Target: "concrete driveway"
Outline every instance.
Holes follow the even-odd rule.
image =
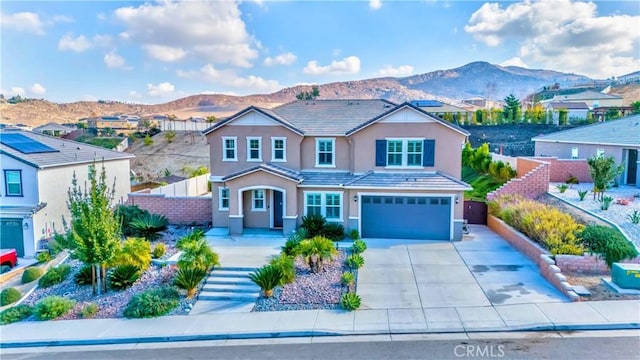
[[[365,266],[359,271],[357,292],[362,298],[364,309],[404,309],[501,305],[568,301],[564,295],[558,291],[539,274],[535,264],[508,244],[505,240],[485,226],[471,226],[471,232],[462,242],[453,242],[380,239],[367,239],[368,249],[364,252]]]

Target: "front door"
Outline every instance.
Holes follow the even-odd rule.
[[[634,149],[628,149],[628,155],[627,176],[626,183],[629,185],[633,185],[637,184],[638,179],[636,179],[637,175],[638,150]]]
[[[274,228],[282,228],[283,224],[283,195],[281,191],[273,190],[273,224]]]

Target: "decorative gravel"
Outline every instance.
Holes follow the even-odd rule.
[[[313,274],[306,263],[300,258],[296,259],[295,265],[296,271],[296,279],[293,283],[280,287],[275,288],[271,298],[265,298],[262,294],[258,300],[253,311],[274,311],[297,310],[324,309],[338,309],[340,299],[343,293],[346,293],[347,288],[342,286],[340,281],[343,271],[345,271],[344,262],[346,255],[344,251],[339,251],[339,255],[335,256],[333,261],[324,263],[323,270],[319,273]]]
[[[600,210],[600,202],[593,200],[593,193],[589,192],[583,201],[579,201],[578,190],[589,190],[593,188],[593,184],[589,183],[582,183],[577,185],[573,185],[563,193],[560,193],[556,186],[558,183],[550,184],[549,192],[574,205],[597,215],[619,225],[636,247],[640,249],[640,224],[633,224],[627,216],[636,210],[640,211],[640,199],[633,196],[640,194],[640,189],[629,186],[621,186],[607,190],[606,195],[614,198],[608,210]],[[625,199],[629,200],[628,206],[615,203],[619,199]]]

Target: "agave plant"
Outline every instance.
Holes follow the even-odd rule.
[[[281,281],[279,285],[285,285],[294,282],[296,275],[294,263],[294,259],[292,257],[283,254],[273,257],[270,261],[270,265],[280,268],[282,274]]]
[[[281,270],[279,267],[271,265],[266,265],[256,270],[250,274],[249,273],[249,278],[260,287],[264,294],[268,298],[273,295],[273,289],[281,283],[283,275]]]
[[[140,275],[140,269],[135,265],[127,264],[129,265],[121,265],[116,267],[109,275],[109,284],[112,289],[118,290],[122,290],[134,284],[138,279]]]
[[[349,287],[353,285],[355,281],[355,278],[354,273],[350,272],[344,272],[341,277],[341,281],[342,285],[349,286]]]
[[[207,274],[207,272],[205,269],[198,267],[187,267],[185,268],[179,268],[175,276],[174,280],[174,284],[179,288],[186,290],[187,292],[186,296],[190,299],[195,295],[198,286],[202,280]]]
[[[323,261],[332,259],[337,252],[333,242],[325,237],[317,236],[311,239],[303,240],[299,245],[297,249],[297,253],[305,258],[312,272],[317,274],[323,268]]]
[[[130,226],[133,230],[137,236],[143,237],[150,241],[156,240],[160,236],[159,232],[166,230],[168,226],[168,220],[165,216],[158,214],[149,214],[134,220],[130,223]]]
[[[340,304],[343,309],[350,311],[355,310],[359,308],[361,304],[361,298],[355,293],[350,292],[345,294],[341,297]]]
[[[358,269],[362,267],[364,264],[364,258],[359,254],[351,254],[345,261],[346,265],[350,268],[354,269]]]
[[[366,244],[363,240],[359,239],[357,240],[355,240],[352,246],[352,249],[353,253],[359,254],[363,252],[367,249],[367,245]]]

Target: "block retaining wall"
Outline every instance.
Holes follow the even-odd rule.
[[[605,261],[597,255],[586,253],[582,256],[574,255],[556,255],[555,258],[556,265],[564,272],[573,272],[594,275],[609,274],[610,270],[607,266]],[[633,259],[622,260],[620,263],[631,263],[640,264],[640,256]]]
[[[527,158],[517,158],[517,173],[519,177],[512,179],[491,193],[487,194],[487,200],[491,200],[496,197],[509,194],[510,195],[518,194],[528,198],[535,198],[547,192],[549,186],[550,164],[546,162]]]
[[[184,225],[195,224],[205,225],[211,223],[212,219],[212,201],[211,197],[168,197],[163,194],[148,194],[149,193],[132,193],[128,194],[127,205],[135,205],[152,213],[161,214],[168,218],[170,224],[180,224]]]
[[[593,182],[589,170],[588,162],[584,159],[559,159],[555,157],[538,157],[533,159],[550,163],[550,173],[549,180],[552,182],[565,182],[570,176],[574,176],[581,182],[585,182],[589,183]]]

